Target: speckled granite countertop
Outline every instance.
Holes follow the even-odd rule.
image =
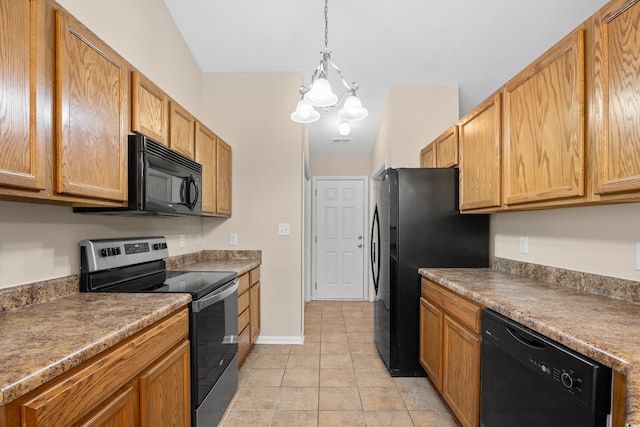
[[[419,269],[419,274],[510,318],[608,366],[625,374],[627,378],[627,426],[640,427],[640,304],[587,293],[578,290],[491,269]]]
[[[60,298],[13,309],[0,314],[0,406],[21,396],[125,339],[189,303],[192,297],[187,294],[125,294],[75,293]]]
[[[167,259],[167,269],[175,271],[235,271],[239,276],[257,267],[261,264],[261,251],[250,250],[236,251],[208,250],[190,254],[174,257]]]

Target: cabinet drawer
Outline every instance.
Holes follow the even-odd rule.
[[[423,298],[442,308],[449,314],[457,319],[476,333],[481,333],[481,315],[482,311],[480,306],[453,292],[443,287],[423,278],[421,282],[421,289]]]
[[[259,267],[254,269],[249,272],[250,278],[250,284],[252,285],[256,283],[260,280],[260,269]]]
[[[239,277],[239,282],[238,295],[241,295],[248,290],[250,286],[249,273],[245,273]]]
[[[249,304],[249,294],[247,291],[238,297],[238,313],[240,314],[248,308]]]
[[[248,310],[244,310],[238,317],[238,331],[242,331],[246,328],[249,323],[250,317],[250,311]]]

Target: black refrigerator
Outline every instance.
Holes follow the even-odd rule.
[[[489,267],[489,216],[480,214],[460,215],[458,205],[458,170],[454,168],[440,169],[426,168],[388,169],[383,173],[380,198],[377,205],[372,226],[371,263],[376,294],[374,305],[374,332],[377,349],[391,376],[426,376],[419,362],[419,314],[421,287],[418,269],[424,267]]]

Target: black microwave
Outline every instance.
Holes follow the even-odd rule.
[[[86,213],[120,215],[140,215],[165,216],[202,215],[202,166],[198,163],[144,135],[136,134],[128,136],[128,206],[115,208],[93,207],[76,207],[73,212]]]

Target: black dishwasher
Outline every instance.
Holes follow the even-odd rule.
[[[606,426],[611,404],[611,369],[564,346],[491,310],[485,309],[483,313],[483,325],[481,355],[481,427],[569,427]]]

